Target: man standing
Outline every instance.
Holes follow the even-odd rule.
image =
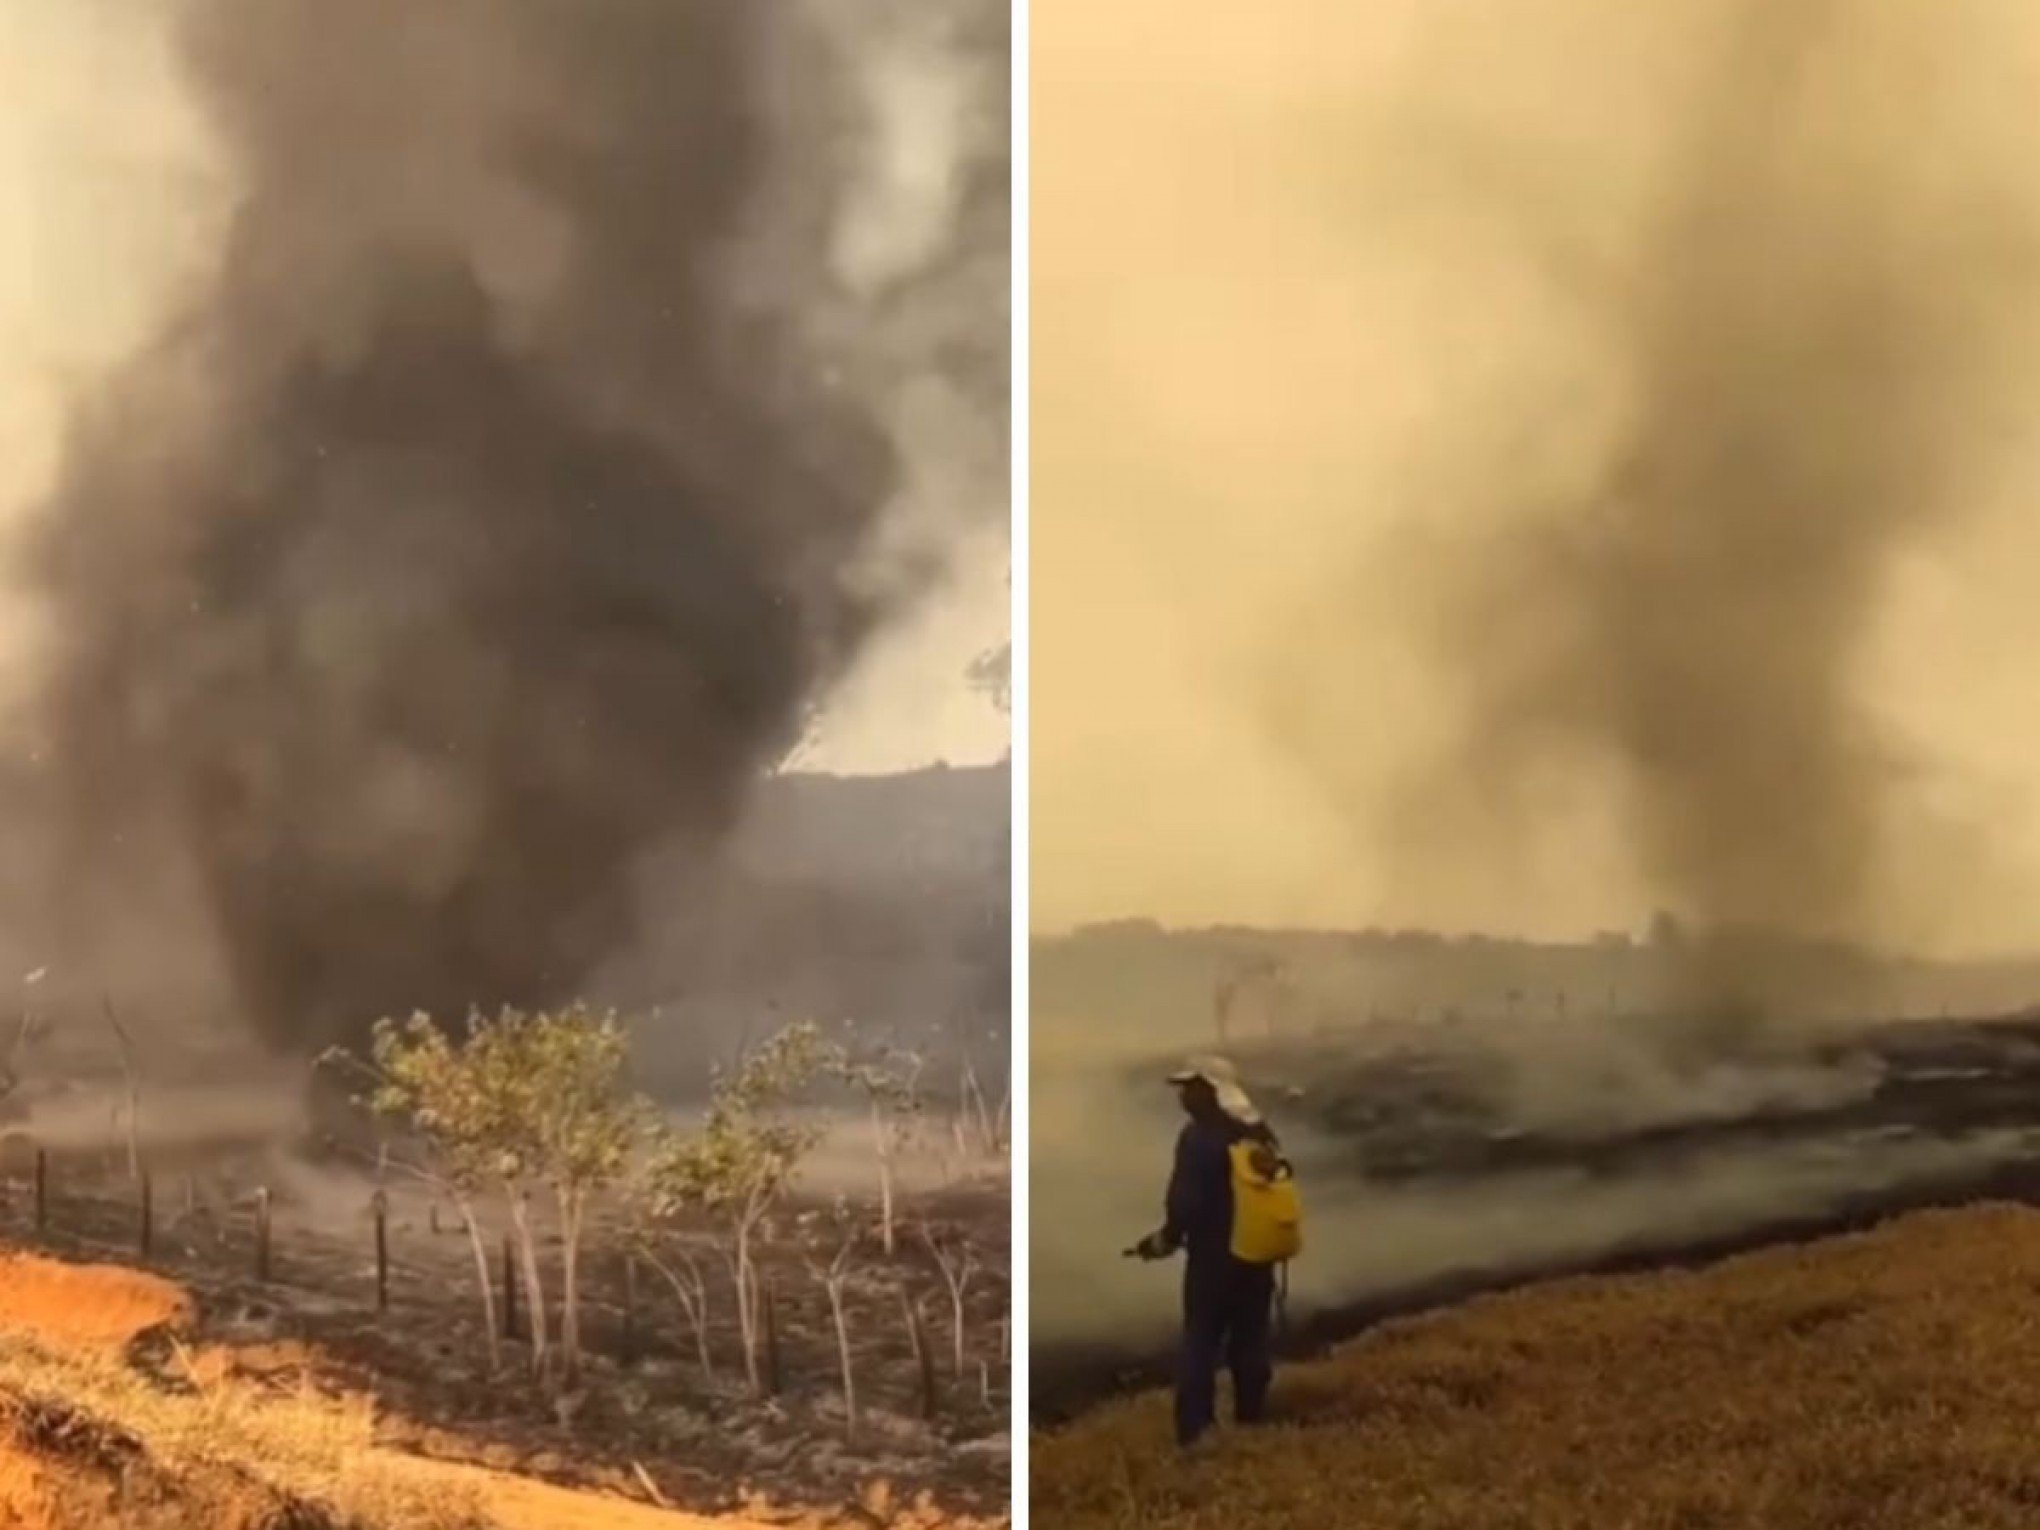
[[[1253,1141],[1275,1150],[1275,1138],[1239,1084],[1234,1068],[1224,1058],[1202,1057],[1170,1076],[1188,1119],[1177,1140],[1163,1227],[1143,1238],[1132,1252],[1151,1261],[1184,1252],[1183,1331],[1175,1405],[1178,1445],[1188,1447],[1215,1423],[1216,1376],[1222,1358],[1233,1376],[1236,1421],[1244,1426],[1262,1421],[1272,1373],[1270,1338],[1276,1266],[1239,1259],[1234,1252],[1234,1146]]]

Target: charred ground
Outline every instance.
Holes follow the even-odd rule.
[[[1124,1004],[1131,1037],[1116,1055],[1036,1054],[1035,1110],[1059,1097],[1118,1101],[1150,1142],[1112,1198],[1132,1219],[1155,1214],[1171,1125],[1160,1076],[1181,1051],[1214,1048],[1212,986],[1276,950],[1258,1012],[1234,1002],[1229,1050],[1303,1166],[1310,1210],[1310,1250],[1298,1264],[1284,1347],[1301,1357],[1390,1319],[1554,1276],[1700,1263],[1736,1252],[1856,1228],[1923,1206],[2040,1198],[2040,1142],[2032,1102],[2040,1082],[2040,1017],[2030,1012],[1781,1026],[1731,1045],[1703,1044],[1659,1014],[1564,1013],[1559,992],[1643,991],[1651,953],[1633,945],[1566,948],[1316,935],[1254,937],[1242,931],[1181,934],[1124,928],[1079,938],[1051,956],[1041,989]],[[1127,1269],[1099,1238],[1095,1248],[1066,1247],[1038,1261],[1032,1393],[1037,1421],[1061,1422],[1111,1396],[1168,1378],[1172,1279]],[[1086,1265],[1118,1330],[1077,1322],[1059,1295]],[[2021,973],[1944,973],[1952,993],[1997,996],[2017,991]],[[1036,1195],[1056,1196],[1082,1150],[1057,1141]],[[1166,1047],[1170,1013],[1156,993],[1178,998],[1175,1048]],[[1910,1002],[1922,1008],[1930,989],[1920,970]],[[1036,1225],[1060,1225],[1038,1202]],[[1132,959],[1108,965],[1102,947]]]
[[[672,1295],[641,1267],[629,1281],[609,1228],[591,1229],[584,1321],[590,1358],[582,1385],[551,1399],[515,1381],[524,1345],[505,1339],[505,1374],[488,1370],[469,1248],[451,1212],[422,1191],[390,1184],[388,1311],[378,1313],[371,1177],[330,1160],[320,1166],[272,1143],[201,1141],[148,1154],[155,1223],[148,1259],[139,1255],[140,1199],[117,1144],[46,1155],[47,1205],[38,1229],[32,1148],[18,1136],[4,1147],[5,1240],[14,1247],[147,1268],[178,1281],[196,1300],[195,1344],[221,1345],[226,1369],[243,1380],[376,1398],[378,1442],[412,1454],[634,1497],[711,1512],[770,1503],[786,1513],[827,1517],[874,1498],[901,1513],[943,1511],[996,1517],[1008,1499],[1007,1194],[1003,1176],[979,1167],[907,1196],[899,1249],[888,1259],[872,1247],[857,1257],[846,1297],[862,1420],[846,1440],[835,1330],[806,1225],[831,1197],[812,1195],[789,1204],[765,1237],[761,1258],[775,1311],[773,1395],[749,1396],[736,1355],[733,1304],[711,1298],[708,1341],[716,1371],[703,1376],[694,1335]],[[953,1248],[968,1242],[978,1266],[965,1295],[964,1370],[954,1368],[950,1296],[922,1235]],[[255,1195],[267,1188],[274,1206],[268,1278],[258,1273]],[[923,1370],[904,1311],[918,1300],[930,1364]],[[163,1345],[152,1363],[175,1385],[180,1361]],[[705,1227],[697,1255],[714,1280],[716,1252]]]

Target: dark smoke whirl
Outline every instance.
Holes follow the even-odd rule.
[[[1885,147],[1889,122],[1822,113],[1820,91],[1851,63],[1845,10],[1811,0],[1732,7],[1691,129],[1673,156],[1632,278],[1604,284],[1605,318],[1630,378],[1627,422],[1591,502],[1474,547],[1453,612],[1455,668],[1467,681],[1475,769],[1492,781],[1549,759],[1613,761],[1628,808],[1628,832],[1650,887],[1705,933],[1690,946],[1699,1005],[1791,1003],[1765,964],[1785,948],[1767,937],[1874,937],[1885,896],[1882,835],[1895,784],[1887,746],[1862,698],[1860,665],[1895,554],[1962,514],[1959,445],[1992,303],[2004,298],[1975,260],[1998,230],[1950,221]],[[1924,97],[1901,145],[1946,130]]]
[[[882,613],[850,578],[896,477],[889,439],[867,405],[802,365],[793,312],[729,298],[767,167],[758,85],[766,34],[746,0],[204,0],[189,18],[187,61],[228,149],[241,194],[225,254],[174,330],[78,420],[39,564],[61,631],[47,717],[78,918],[167,848],[189,857],[244,1009],[279,1042],[318,1045],[387,1012],[554,998],[632,934],[624,874],[632,857],[659,836],[714,833]],[[774,195],[789,241],[813,244],[826,197],[794,179]]]

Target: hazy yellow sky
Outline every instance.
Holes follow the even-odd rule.
[[[1595,283],[1621,279],[1730,1],[1516,0],[1512,3],[1297,0],[1219,7],[1146,0],[1038,0],[1033,10],[1032,877],[1036,928],[1128,915],[1199,921],[1421,922],[1550,933],[1641,921],[1655,896],[1634,873],[1614,782],[1591,777],[1542,784],[1522,842],[1476,841],[1429,862],[1384,854],[1425,827],[1389,823],[1410,777],[1451,753],[1440,675],[1382,549],[1414,530],[1463,539],[1501,529],[1444,503],[1437,485],[1464,471],[1521,474],[1526,501],[1582,482],[1605,456],[1620,416],[1622,354],[1595,319]],[[1880,934],[1945,949],[2040,943],[2040,688],[2030,571],[2040,564],[2040,385],[2007,372],[1974,452],[1974,514],[1896,561],[1860,663],[1860,692],[1911,776],[1891,815],[1886,853],[1906,891]],[[1835,11],[1864,23],[1822,89],[1820,110],[1903,119],[1927,93],[1959,113],[1959,131],[1920,148],[1890,140],[1919,184],[2034,203],[2040,14],[1976,1],[1838,0]],[[1487,643],[1510,641],[1501,612]]]
[[[181,282],[202,270],[217,242],[231,192],[165,42],[176,0],[0,0],[0,229],[0,447],[0,547],[46,487],[67,404],[163,323]],[[824,734],[802,760],[816,768],[868,771],[913,767],[941,757],[960,764],[997,759],[1007,750],[1007,720],[964,682],[965,669],[979,653],[1005,640],[1009,628],[1008,537],[993,506],[954,552],[954,577],[872,646],[830,704]],[[0,588],[0,651],[17,653],[34,638],[25,607]]]

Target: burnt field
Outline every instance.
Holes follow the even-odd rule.
[[[885,1254],[873,1222],[847,1259],[840,1289],[857,1403],[855,1429],[846,1420],[838,1328],[823,1274],[841,1245],[842,1205],[861,1226],[868,1165],[846,1152],[828,1152],[762,1231],[757,1256],[767,1303],[760,1390],[747,1386],[723,1250],[707,1225],[664,1250],[668,1268],[698,1270],[707,1298],[701,1332],[663,1277],[628,1250],[611,1208],[598,1207],[584,1237],[582,1325],[588,1360],[579,1385],[552,1394],[529,1383],[525,1341],[504,1336],[500,1367],[490,1368],[472,1248],[452,1206],[395,1173],[384,1179],[384,1275],[378,1280],[375,1175],[334,1144],[252,1133],[166,1129],[143,1144],[147,1207],[120,1136],[53,1132],[54,1146],[13,1125],[0,1146],[0,1243],[69,1258],[146,1267],[174,1278],[198,1303],[198,1337],[250,1380],[375,1398],[378,1442],[412,1453],[706,1511],[750,1507],[829,1521],[847,1511],[866,1521],[1003,1514],[1009,1491],[1008,1186],[998,1163],[919,1162],[903,1178],[896,1250]],[[504,1327],[501,1218],[490,1217],[490,1265]],[[539,1244],[549,1270],[556,1266],[559,1240],[547,1229]],[[177,1115],[175,1095],[152,1102],[159,1121]],[[266,1260],[259,1227],[269,1205]]]
[[[1284,1342],[1290,1355],[1310,1354],[1379,1322],[1552,1276],[1699,1263],[1744,1250],[1868,1226],[1902,1210],[1982,1199],[2040,1200],[2040,1017],[2022,1016],[1823,1028],[1815,1038],[1728,1051],[1629,1042],[1592,1028],[1525,1039],[1490,1027],[1435,1027],[1422,1034],[1279,1039],[1236,1050],[1240,1063],[1305,1174],[1309,1246],[1296,1267]],[[1036,1422],[1059,1423],[1106,1397],[1168,1378],[1175,1271],[1130,1267],[1101,1238],[1082,1248],[1066,1246],[1037,1261],[1032,1386]],[[1128,1242],[1158,1211],[1172,1121],[1152,1063],[1096,1088],[1130,1100],[1144,1147],[1114,1202],[1126,1208]],[[1038,1196],[1054,1196],[1060,1172],[1052,1162]],[[1096,1288],[1088,1302],[1073,1289],[1083,1270]]]

